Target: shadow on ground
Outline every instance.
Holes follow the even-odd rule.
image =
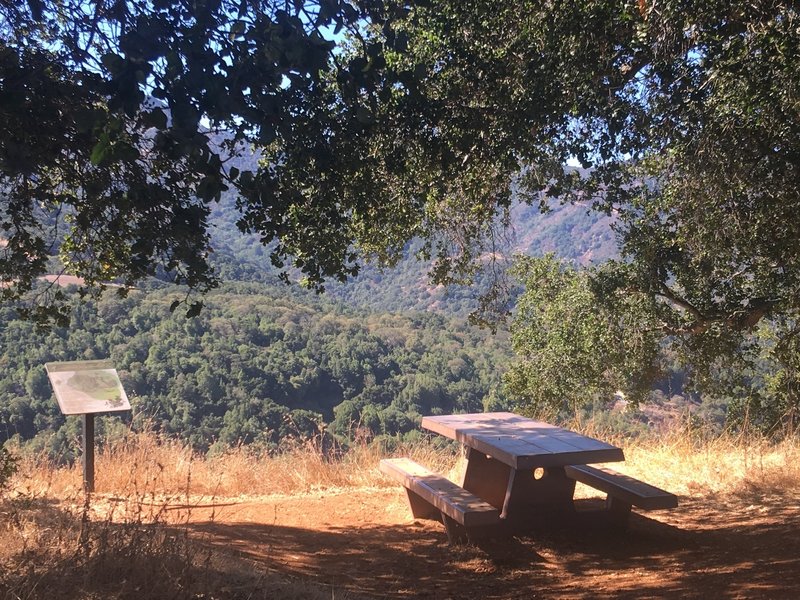
[[[648,517],[633,515],[628,531],[621,531],[582,511],[569,527],[538,528],[529,535],[484,541],[477,545],[449,546],[442,526],[434,522],[412,522],[397,495],[367,491],[265,501],[227,502],[205,506],[187,505],[194,511],[192,519],[167,523],[93,521],[84,532],[79,514],[62,510],[53,502],[30,503],[12,513],[4,508],[5,532],[0,538],[7,545],[14,531],[27,535],[26,523],[37,522],[42,539],[38,547],[20,537],[20,552],[8,548],[0,567],[0,600],[11,598],[82,598],[208,600],[331,598],[469,598],[753,598],[800,598],[800,500],[797,496],[684,498],[679,509]]]
[[[755,506],[717,503],[712,500],[685,499],[680,509],[653,519],[634,514],[627,532],[612,528],[583,513],[571,527],[540,529],[528,535],[501,540],[487,540],[478,545],[448,546],[442,526],[433,522],[313,529],[301,527],[247,522],[210,522],[189,524],[191,531],[221,553],[231,553],[269,570],[317,581],[338,589],[372,597],[467,598],[640,598],[645,597],[800,598],[800,539],[797,533],[800,522],[800,508],[782,501]]]

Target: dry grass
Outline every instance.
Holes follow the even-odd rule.
[[[163,497],[227,497],[306,493],[333,488],[359,488],[381,486],[389,483],[378,474],[377,464],[386,455],[378,444],[359,443],[346,453],[326,450],[315,440],[291,443],[279,454],[271,454],[254,447],[240,446],[210,457],[198,455],[183,443],[147,432],[129,434],[99,449],[96,454],[95,487],[96,494],[129,497],[151,496],[154,492]],[[82,476],[80,463],[67,467],[55,465],[36,456],[22,455],[16,480],[18,492],[34,496],[49,495],[64,498],[81,496]],[[457,452],[438,451],[432,444],[421,443],[402,448],[398,451],[438,470],[447,471],[454,467]]]
[[[183,443],[150,433],[131,433],[99,450],[96,459],[96,491],[98,495],[126,498],[194,499],[202,497],[226,498],[307,493],[323,490],[382,487],[396,484],[378,473],[377,464],[387,453],[377,444],[357,444],[346,452],[334,454],[312,441],[294,444],[283,452],[273,455],[243,445],[212,457],[199,456]],[[612,467],[682,495],[700,496],[709,494],[751,492],[775,493],[800,488],[800,443],[795,436],[777,444],[758,436],[726,435],[709,437],[679,429],[646,440],[611,439],[607,433],[595,430],[589,425],[580,426],[583,433],[618,444],[624,448],[626,461]],[[35,456],[23,455],[14,481],[16,494],[34,498],[49,497],[82,501],[80,464],[67,467],[54,465]],[[398,448],[391,454],[409,456],[457,481],[464,465],[463,456],[451,447],[440,449],[432,443],[418,443]]]
[[[397,485],[377,472],[377,463],[385,454],[377,444],[361,444],[335,457],[316,443],[298,443],[285,452],[272,456],[244,446],[213,457],[198,456],[181,443],[149,433],[130,434],[100,449],[96,460],[96,494],[89,502],[81,490],[80,466],[60,467],[24,454],[10,493],[0,501],[0,600],[51,598],[221,599],[236,598],[339,598],[352,596],[313,584],[278,579],[276,575],[221,562],[192,540],[183,526],[165,518],[166,507],[178,503],[190,506],[214,499],[309,493],[337,489],[373,489]],[[710,438],[678,430],[649,441],[612,440],[625,447],[626,463],[613,467],[683,496],[745,494],[753,497],[800,493],[800,445],[796,438],[774,445],[761,438],[729,435]],[[421,443],[394,451],[396,455],[408,455],[457,481],[465,463],[457,449],[437,449],[433,443]],[[603,433],[584,426],[585,433],[608,439]],[[583,487],[580,495],[597,495]]]
[[[168,598],[183,600],[256,598],[285,599],[350,598],[354,596],[315,583],[290,581],[211,553],[203,545],[190,538],[185,523],[190,520],[192,507],[223,498],[304,493],[323,488],[368,486],[378,480],[374,472],[379,450],[367,446],[332,461],[313,443],[299,445],[273,458],[243,446],[212,458],[199,457],[183,444],[150,433],[130,434],[98,450],[96,458],[96,491],[91,497],[83,493],[81,466],[61,467],[24,453],[9,494],[0,501],[0,600],[71,598],[109,598],[145,600]],[[177,504],[190,509],[181,512],[183,524],[168,510]]]
[[[718,494],[743,494],[766,495],[800,492],[800,444],[796,438],[774,443],[759,437],[724,435],[699,442],[681,433],[672,433],[658,439],[626,447],[624,468],[629,474],[670,490],[680,495],[693,496],[704,496]]]

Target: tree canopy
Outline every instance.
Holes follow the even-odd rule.
[[[541,197],[582,202],[616,214],[623,259],[604,280],[616,290],[636,290],[657,299],[658,316],[664,334],[704,333],[715,329],[735,332],[753,327],[762,317],[797,308],[799,240],[800,39],[798,11],[794,2],[606,2],[594,0],[561,5],[535,2],[517,4],[438,2],[411,12],[404,25],[412,33],[409,52],[402,59],[426,65],[429,69],[419,85],[423,109],[412,111],[406,97],[393,112],[430,119],[412,131],[434,138],[422,147],[429,164],[451,164],[439,154],[442,146],[454,155],[453,173],[440,168],[435,178],[458,181],[470,207],[480,199],[502,207],[509,199],[509,182],[515,181],[518,193],[532,202]],[[577,159],[588,172],[566,168],[569,159]]]
[[[751,329],[768,320],[777,338],[772,342],[784,365],[794,364],[800,302],[800,195],[800,32],[797,3],[786,0],[721,1],[585,0],[567,3],[358,0],[235,2],[231,0],[88,3],[66,0],[10,0],[0,5],[0,161],[4,247],[0,261],[5,297],[14,297],[44,271],[50,254],[58,246],[65,267],[93,282],[116,278],[128,285],[160,268],[199,290],[214,285],[207,228],[209,205],[227,187],[236,188],[241,227],[271,246],[272,262],[301,269],[312,285],[356,272],[365,257],[391,261],[413,235],[424,238],[423,253],[435,258],[434,281],[458,279],[491,262],[514,196],[531,203],[578,202],[616,216],[622,259],[591,275],[595,298],[640,297],[648,317],[630,326],[653,329],[714,367],[713,357],[741,355],[752,346]],[[254,145],[262,160],[256,169],[239,169],[234,158],[247,145]],[[566,167],[577,159],[583,171]]]
[[[511,336],[512,346],[519,359],[505,375],[507,394],[521,406],[571,415],[599,400],[608,404],[621,390],[628,400],[637,403],[646,398],[652,389],[654,379],[662,374],[659,343],[661,336],[653,325],[652,308],[646,298],[639,296],[616,296],[613,307],[609,298],[601,308],[591,284],[590,270],[567,268],[550,254],[542,258],[524,257],[515,264],[515,273],[524,284],[525,290],[517,302]]]
[[[615,216],[621,258],[591,272],[585,282],[569,271],[544,275],[550,267],[528,267],[529,286],[516,322],[518,346],[525,357],[538,331],[541,352],[555,344],[562,358],[588,355],[592,341],[607,363],[601,370],[594,359],[582,361],[584,377],[595,363],[591,388],[616,379],[628,391],[638,391],[661,375],[656,341],[668,346],[691,367],[692,382],[722,395],[739,393],[759,405],[798,406],[797,347],[800,271],[800,20],[795,2],[628,2],[590,0],[565,4],[528,2],[510,4],[441,2],[415,8],[399,28],[409,33],[409,51],[399,59],[429,67],[418,88],[425,101],[400,100],[389,114],[423,115],[431,121],[414,129],[436,139],[420,145],[428,162],[414,156],[415,164],[451,165],[453,173],[439,168],[434,179],[472,183],[451,192],[463,214],[482,200],[502,209],[514,191],[527,202],[578,202]],[[766,361],[777,365],[773,382],[753,382],[752,373]],[[535,370],[522,377],[530,384],[558,361],[525,362]],[[441,147],[455,156],[453,163],[442,159]],[[592,335],[568,333],[585,327]],[[584,170],[567,167],[575,159]]]
[[[411,93],[393,95],[377,112],[403,132],[405,164],[415,180],[440,182],[441,198],[451,214],[469,215],[471,232],[480,238],[485,206],[502,212],[514,194],[529,202],[577,202],[614,215],[622,258],[592,272],[586,284],[601,316],[578,312],[575,305],[563,301],[561,317],[606,324],[605,334],[623,344],[605,358],[633,391],[660,376],[654,337],[692,366],[692,379],[697,385],[716,386],[718,394],[741,393],[760,405],[768,401],[789,409],[798,405],[797,348],[800,269],[800,20],[796,2],[760,1],[746,3],[588,0],[563,4],[541,2],[493,3],[432,2],[415,8],[394,28],[408,36],[407,50],[392,54],[391,64],[425,66]],[[781,365],[769,386],[753,385],[754,366],[767,360]],[[527,293],[545,316],[551,310],[539,289]],[[383,137],[372,137],[379,156],[390,156]],[[554,329],[545,327],[546,343],[553,342]],[[579,336],[571,336],[572,352],[582,343]],[[522,317],[516,327],[537,323]],[[575,159],[584,169],[567,167]]]
[[[332,181],[342,174],[327,168],[339,137],[356,138],[370,114],[359,102],[359,90],[381,63],[379,41],[367,40],[358,32],[370,22],[383,20],[396,9],[373,2],[308,1],[135,1],[11,0],[0,4],[0,225],[1,231],[0,274],[4,299],[16,299],[50,268],[50,257],[58,254],[66,271],[84,277],[89,290],[107,281],[122,282],[121,292],[148,275],[159,274],[203,292],[218,283],[209,263],[208,206],[231,186],[239,195],[240,227],[272,245],[271,260],[281,267],[288,256],[317,285],[327,277],[343,278],[357,270],[354,223],[368,219],[377,227],[389,222],[366,197],[343,194],[343,180],[334,188],[310,175],[316,170]],[[333,37],[344,30],[361,43],[358,56],[337,58]],[[41,292],[27,312],[46,317],[59,300]],[[265,158],[261,167],[244,171],[236,158],[256,152]],[[300,182],[295,175],[305,165],[315,165]]]

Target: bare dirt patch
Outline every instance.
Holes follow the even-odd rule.
[[[529,535],[456,547],[449,546],[442,526],[434,522],[412,521],[401,489],[373,488],[219,501],[200,506],[171,508],[173,519],[187,524],[192,537],[211,547],[216,555],[238,569],[273,573],[330,586],[335,597],[404,598],[734,598],[800,598],[800,492],[764,497],[732,495],[682,499],[677,510],[633,516],[628,531],[618,531],[582,513],[572,527],[538,531]]]

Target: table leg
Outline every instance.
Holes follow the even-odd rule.
[[[509,479],[512,471],[511,467],[486,455],[472,448],[468,448],[467,463],[462,484],[463,488],[473,493],[499,510],[503,511]]]
[[[575,481],[567,477],[562,466],[543,469],[538,473],[533,470],[514,470],[509,480],[503,512],[503,516],[511,523],[532,525],[549,523],[554,519],[567,517],[574,513],[573,497],[575,485]],[[534,473],[542,475],[537,478]]]
[[[412,515],[416,519],[424,519],[441,520],[441,511],[410,489],[406,488],[407,498]]]
[[[470,447],[462,486],[490,504],[501,510],[501,516],[508,523],[518,527],[522,527],[549,523],[553,518],[566,517],[574,513],[573,498],[576,480],[567,477],[563,467],[554,467],[541,469],[541,477],[537,478],[533,469],[517,470]]]

